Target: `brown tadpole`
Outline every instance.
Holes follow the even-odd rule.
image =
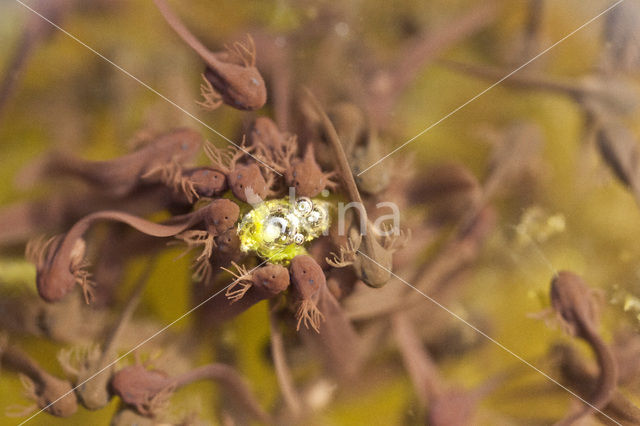
[[[324,321],[325,317],[318,307],[319,300],[322,293],[322,289],[326,287],[326,278],[321,267],[311,256],[305,255],[299,255],[292,258],[289,269],[293,286],[294,296],[297,300],[296,305],[297,331],[303,323],[308,328],[312,328],[319,333],[320,327],[320,323]]]
[[[39,364],[15,346],[6,343],[0,345],[0,359],[2,366],[21,373],[21,380],[25,388],[25,393],[28,398],[35,401],[35,405],[26,408],[20,412],[11,413],[16,417],[27,415],[39,408],[53,415],[60,417],[69,417],[77,411],[77,399],[70,382],[55,377],[42,368]]]
[[[35,236],[45,233],[54,233],[66,229],[82,217],[92,212],[111,208],[114,200],[90,188],[84,190],[70,191],[63,193],[53,193],[42,198],[14,203],[0,208],[0,246],[4,248],[9,246],[22,245]],[[166,188],[156,187],[147,190],[137,191],[117,200],[119,210],[142,216],[153,213],[158,211],[158,206],[164,205],[167,201]]]
[[[210,167],[205,167],[185,168],[175,160],[144,175],[145,179],[154,176],[167,186],[172,189],[176,197],[176,201],[191,204],[202,197],[211,198],[220,195],[228,189],[226,177],[223,173]]]
[[[230,200],[222,198],[214,200],[204,208],[203,216],[205,228],[204,230],[187,230],[175,236],[185,242],[190,249],[197,246],[203,246],[202,251],[198,256],[194,262],[194,272],[193,276],[196,281],[208,281],[211,273],[211,259],[213,255],[213,251],[216,246],[216,238],[233,227],[238,219],[240,212],[239,206]]]
[[[229,392],[252,417],[263,423],[271,424],[272,420],[269,414],[263,410],[247,384],[240,374],[230,366],[219,363],[212,363],[194,369],[188,372],[172,377],[163,371],[156,369],[148,369],[142,365],[135,365],[126,367],[116,373],[111,381],[111,387],[114,393],[120,397],[124,403],[133,407],[140,413],[148,417],[154,417],[166,404],[174,391],[191,383],[202,380],[215,380],[224,386],[225,392]]]
[[[333,106],[327,113],[336,131],[337,136],[341,143],[358,188],[363,193],[370,195],[376,195],[383,191],[389,186],[392,167],[379,168],[375,173],[360,173],[383,156],[382,143],[378,134],[372,123],[366,121],[363,109],[352,103],[342,102]],[[334,164],[335,160],[331,149],[325,149],[325,153],[319,160],[322,165]],[[331,136],[324,135],[323,139]]]
[[[307,144],[305,152],[302,157],[296,157],[297,148],[295,137],[291,137],[289,143],[284,145],[283,149],[276,151],[265,147],[261,147],[260,154],[276,171],[283,174],[286,185],[290,188],[294,188],[296,196],[309,197],[315,197],[327,188],[334,190],[337,186],[337,183],[331,180],[336,174],[335,172],[324,172],[320,166],[316,161],[314,148],[312,144]]]
[[[261,147],[274,155],[282,155],[290,151],[295,152],[297,148],[295,138],[279,129],[277,125],[271,118],[264,116],[260,116],[255,119],[249,132],[249,141],[252,146]]]
[[[125,367],[114,374],[110,382],[110,386],[113,393],[121,398],[124,403],[133,407],[141,414],[148,417],[154,417],[166,404],[171,395],[175,389],[175,385],[167,373],[161,370],[153,369],[149,369],[142,365],[137,364],[131,366]]]
[[[254,148],[257,156],[265,164],[269,164],[269,170],[265,170],[268,175],[275,171],[279,176],[284,174],[287,185],[292,186],[289,179],[287,179],[288,173],[298,151],[297,137],[288,133],[282,132],[270,118],[266,117],[258,117],[252,125],[249,135],[249,139],[252,148]],[[269,175],[269,188],[274,183],[275,177]],[[270,190],[273,194],[278,193],[280,188]]]
[[[216,53],[209,50],[183,23],[180,19],[169,7],[165,0],[153,0],[166,21],[176,33],[189,47],[195,51],[206,64],[206,68],[203,76],[204,80],[201,91],[205,101],[199,103],[207,109],[215,109],[223,103],[240,110],[255,110],[263,107],[267,100],[267,94],[265,82],[255,65],[255,46],[250,35],[246,44],[236,42],[225,51]]]
[[[315,197],[327,188],[335,190],[338,184],[331,180],[337,174],[334,172],[324,172],[316,161],[313,145],[308,144],[305,152],[302,158],[293,158],[287,166],[284,171],[285,180],[288,186],[295,188],[297,196],[310,197]]]
[[[195,158],[203,142],[202,136],[196,131],[186,128],[179,128],[161,135],[137,151],[111,160],[103,161],[88,161],[72,155],[60,154],[53,154],[46,160],[42,171],[45,175],[54,176],[59,175],[76,177],[106,193],[113,196],[122,197],[129,194],[142,185],[160,182],[165,169],[173,167],[179,167]]]
[[[341,305],[330,289],[328,283],[320,287],[316,305],[324,320],[318,333],[308,332],[313,340],[319,343],[318,346],[327,367],[336,377],[342,381],[350,382],[357,377],[365,361],[364,350],[362,339]]]
[[[550,358],[556,362],[564,384],[579,394],[582,398],[587,398],[598,390],[598,372],[594,365],[586,360],[575,347],[565,344],[559,344],[553,346],[550,350]],[[605,422],[612,420],[612,419],[623,424],[636,425],[640,425],[640,409],[626,397],[620,391],[616,389],[608,403],[602,407],[602,413],[597,413],[598,417]]]
[[[358,278],[370,287],[379,288],[385,285],[392,276],[393,254],[404,246],[410,235],[401,231],[395,232],[388,229],[384,229],[381,243],[377,240],[373,226],[367,221],[367,233],[361,234],[353,225],[349,231],[349,238],[345,247],[340,247],[338,253],[332,253],[331,257],[325,258],[328,264],[337,268],[352,266]]]
[[[185,176],[193,186],[195,192],[198,198],[203,197],[211,198],[220,195],[227,190],[228,186],[225,175],[219,171],[209,167],[197,167],[199,168],[189,169],[184,172]]]
[[[285,267],[275,264],[268,264],[249,270],[245,267],[232,261],[231,264],[235,271],[221,266],[221,270],[227,271],[234,277],[234,281],[226,288],[225,297],[216,297],[211,300],[207,321],[213,324],[223,323],[235,317],[261,301],[273,299],[287,290],[290,284],[289,272]]]
[[[383,142],[378,133],[373,121],[366,119],[364,109],[351,102],[341,102],[331,107],[327,113],[336,131],[337,136],[342,145],[357,186],[362,193],[372,196],[379,194],[390,187],[393,167],[378,168],[375,173],[360,173],[383,156]],[[336,156],[330,146],[326,146],[328,136],[325,131],[319,139],[322,150],[318,150],[319,163],[324,166],[334,165]]]
[[[496,219],[496,213],[493,207],[489,205],[480,210],[473,220],[460,229],[438,252],[433,258],[426,261],[422,261],[415,265],[401,267],[410,277],[407,281],[412,283],[414,287],[423,293],[435,296],[442,292],[447,293],[455,286],[456,275],[463,273],[478,257],[486,240],[495,227]],[[416,307],[423,303],[424,297],[418,292],[412,290],[387,288],[378,292],[367,292],[362,288],[357,290],[344,303],[351,319],[360,321],[374,317],[382,316]],[[402,253],[411,253],[408,247]]]
[[[230,265],[232,261],[238,260],[243,254],[240,248],[241,243],[236,229],[235,228],[231,228],[218,235],[215,239],[215,243],[217,247],[217,255],[216,259],[219,265]]]
[[[225,295],[232,303],[237,302],[245,297],[250,288],[255,290],[255,296],[260,296],[263,298],[272,297],[282,292],[289,286],[290,280],[289,273],[285,267],[275,264],[268,264],[254,269],[250,271],[244,266],[231,262],[236,271],[233,271],[226,268],[220,268],[230,273],[235,278],[233,282],[226,290]]]
[[[92,283],[87,269],[88,263],[85,259],[86,244],[83,236],[94,223],[100,221],[113,221],[126,224],[145,234],[156,237],[173,237],[204,221],[207,231],[218,233],[231,227],[237,219],[239,208],[232,201],[221,199],[191,213],[174,217],[164,223],[154,223],[133,215],[117,211],[108,210],[91,213],[80,220],[63,236],[53,237],[47,240],[42,238],[30,241],[26,248],[26,257],[36,265],[36,283],[39,295],[47,302],[56,302],[64,298],[77,284],[82,288],[87,304],[92,300]],[[235,217],[228,213],[235,213]]]
[[[382,148],[382,142],[379,136],[375,130],[370,128],[362,143],[355,146],[351,159],[351,167],[355,177],[359,190],[366,194],[375,195],[380,193],[386,189],[390,184],[391,176],[390,170],[393,170],[394,166],[379,168],[374,172],[360,173],[360,172],[376,162],[385,155]]]
[[[363,138],[367,128],[367,124],[364,111],[354,103],[348,102],[341,102],[331,106],[327,113],[335,128],[340,140],[344,147],[344,151],[348,158],[352,158],[355,147]],[[327,165],[333,164],[333,157],[329,154],[331,150],[327,149],[323,157],[318,158],[325,160]],[[324,166],[325,163],[321,162]]]
[[[244,139],[240,149],[233,147],[222,149],[216,147],[210,143],[204,144],[205,153],[212,162],[214,169],[218,170],[225,174],[227,178],[228,184],[234,196],[245,203],[256,204],[262,201],[269,195],[271,183],[267,181],[262,173],[261,168],[257,163],[253,162],[243,164],[238,162],[244,155],[249,154],[256,149],[253,147],[245,147]]]
[[[194,306],[208,300],[199,311],[198,327],[209,330],[212,324],[222,323],[236,314],[227,312],[237,308],[231,305],[225,297],[219,295],[212,298],[212,288],[219,288],[217,284],[223,282],[222,278],[224,274],[222,267],[230,267],[232,262],[239,262],[245,255],[240,249],[240,241],[235,227],[233,227],[214,238],[215,248],[215,255],[208,259],[208,264],[206,267],[211,271],[207,277],[203,277],[202,285],[192,286],[192,298]]]
[[[352,265],[361,280],[371,287],[378,288],[383,286],[390,280],[393,260],[393,254],[403,244],[404,234],[395,232],[391,235],[385,231],[382,245],[377,238],[377,233],[369,219],[366,210],[341,142],[331,121],[314,95],[307,89],[306,93],[308,99],[319,115],[326,134],[337,160],[337,170],[350,201],[362,207],[357,209],[360,219],[360,226],[349,229],[351,234],[347,247],[341,247],[339,256],[335,256],[331,264],[335,267],[341,267]]]
[[[557,314],[566,331],[571,335],[582,339],[590,345],[595,354],[600,370],[595,391],[587,400],[590,404],[579,411],[568,415],[556,425],[568,425],[583,417],[592,413],[596,410],[600,411],[611,399],[617,387],[617,365],[613,353],[597,331],[599,319],[598,304],[593,290],[589,288],[582,278],[576,274],[568,271],[560,271],[552,278],[550,293],[552,307]]]

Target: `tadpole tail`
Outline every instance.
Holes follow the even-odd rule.
[[[153,0],[156,6],[163,16],[165,20],[182,40],[198,54],[210,67],[215,68],[219,63],[212,52],[186,27],[180,19],[171,9],[168,5],[165,0]]]
[[[617,365],[612,352],[599,335],[589,327],[584,327],[582,330],[583,339],[589,343],[595,354],[600,370],[594,394],[588,400],[589,405],[583,406],[581,410],[569,415],[555,424],[555,426],[568,426],[573,424],[578,420],[597,411],[600,412],[611,400],[614,397],[617,386]],[[606,418],[611,418],[605,414]]]
[[[237,371],[228,365],[218,363],[214,363],[199,367],[186,373],[174,378],[172,383],[176,389],[196,381],[203,380],[214,380],[219,382],[224,385],[225,391],[231,391],[246,410],[255,418],[264,424],[272,424],[273,422],[269,414],[264,411],[251,391],[246,383]]]
[[[32,358],[13,346],[7,345],[0,353],[0,361],[10,369],[17,371],[27,376],[35,382],[39,384],[44,383],[43,372],[40,366]]]
[[[306,95],[320,117],[324,129],[327,134],[330,145],[337,159],[337,166],[345,188],[349,196],[350,201],[357,203],[361,206],[365,206],[359,191],[345,152],[336,130],[327,114],[313,93],[307,88],[305,88]],[[370,235],[371,230],[366,211],[365,209],[356,209],[367,229],[360,229],[363,239],[362,243],[366,246],[367,252],[371,254],[375,253],[372,240],[366,235]]]
[[[568,82],[547,78],[541,76],[524,73],[525,72],[516,74],[515,70],[510,71],[488,66],[464,63],[452,60],[439,60],[438,63],[452,70],[464,73],[469,75],[487,80],[491,80],[500,81],[502,85],[524,89],[541,90],[553,93],[557,93],[569,96],[573,98],[578,98],[584,94],[585,90],[578,85]]]
[[[286,353],[284,345],[283,336],[278,323],[273,301],[270,301],[269,308],[270,346],[276,377],[282,396],[285,405],[294,418],[298,418],[303,411],[304,405],[296,388],[292,373],[286,358]]]
[[[152,222],[134,215],[118,211],[106,210],[90,214],[75,225],[81,225],[82,221],[87,228],[93,222],[97,220],[106,220],[124,223],[141,232],[154,237],[171,237],[184,231],[201,220],[200,215],[184,215],[184,220],[177,222],[168,224],[164,224]]]
[[[611,350],[604,342],[600,336],[594,333],[590,341],[600,367],[600,373],[597,384],[597,390],[592,399],[592,405],[599,409],[602,409],[610,401],[614,394],[617,387],[618,373],[617,363]]]
[[[50,155],[46,160],[41,170],[34,173],[41,174],[37,178],[41,179],[49,177],[68,176],[78,178],[96,187],[106,187],[111,190],[116,183],[120,183],[116,177],[122,174],[117,169],[117,162],[85,160],[74,155],[57,152]]]

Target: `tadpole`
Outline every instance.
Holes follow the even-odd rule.
[[[246,45],[236,42],[225,51],[214,53],[203,45],[171,10],[165,0],[153,0],[167,22],[181,39],[195,51],[206,64],[206,69],[203,76],[205,82],[202,87],[202,92],[205,100],[200,104],[209,109],[215,109],[222,103],[241,110],[255,110],[260,108],[266,103],[267,97],[266,87],[263,79],[255,64],[255,46],[250,36]]]

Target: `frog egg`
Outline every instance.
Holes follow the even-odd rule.
[[[329,224],[329,217],[328,210],[326,206],[320,204],[316,204],[312,209],[312,211],[304,218],[304,222],[303,226],[307,234],[312,238],[314,238],[322,234],[322,232],[328,228]]]
[[[298,233],[294,235],[293,240],[297,245],[301,245],[305,242],[305,238],[303,234],[299,233]]]
[[[298,233],[299,221],[295,215],[289,213],[285,213],[281,211],[277,211],[267,215],[263,222],[263,232],[262,236],[263,242],[268,244],[272,243],[286,245],[292,243],[294,236]]]
[[[319,209],[315,208],[309,214],[306,219],[310,224],[315,224],[320,223],[321,220],[323,215],[321,211]]]
[[[289,213],[286,217],[286,221],[287,225],[285,230],[286,240],[287,241],[283,240],[283,243],[290,243],[294,242],[295,235],[300,233],[300,223],[301,225],[300,219],[297,215],[293,213]]]
[[[285,218],[276,216],[269,216],[266,220],[265,226],[264,226],[262,235],[264,243],[272,243],[276,241],[281,239],[286,232],[287,228],[287,223]]]
[[[313,208],[313,204],[311,200],[309,198],[305,197],[300,197],[296,202],[295,209],[298,214],[302,216],[306,216],[311,212]]]

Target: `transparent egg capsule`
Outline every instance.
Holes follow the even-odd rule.
[[[299,215],[303,216],[307,216],[312,211],[313,207],[313,202],[307,197],[300,197],[296,202],[296,211]]]
[[[329,204],[323,201],[319,200],[313,203],[314,204],[309,214],[304,219],[303,225],[306,234],[315,238],[320,235],[329,228],[330,221],[329,212]]]
[[[285,244],[290,244],[295,242],[294,240],[295,236],[300,232],[300,220],[295,214],[289,213],[286,217],[286,226],[284,227],[281,242]]]
[[[308,198],[300,198],[293,203],[286,197],[285,199],[267,200],[248,212],[238,226],[238,233],[241,243],[241,250],[245,252],[254,251],[260,256],[274,263],[287,263],[297,255],[306,253],[304,244],[320,236],[329,226],[329,203],[322,200],[312,200]]]
[[[284,245],[291,244],[294,236],[298,233],[299,221],[297,217],[291,213],[290,209],[284,205],[275,205],[267,210],[263,220],[263,232],[264,242]]]

